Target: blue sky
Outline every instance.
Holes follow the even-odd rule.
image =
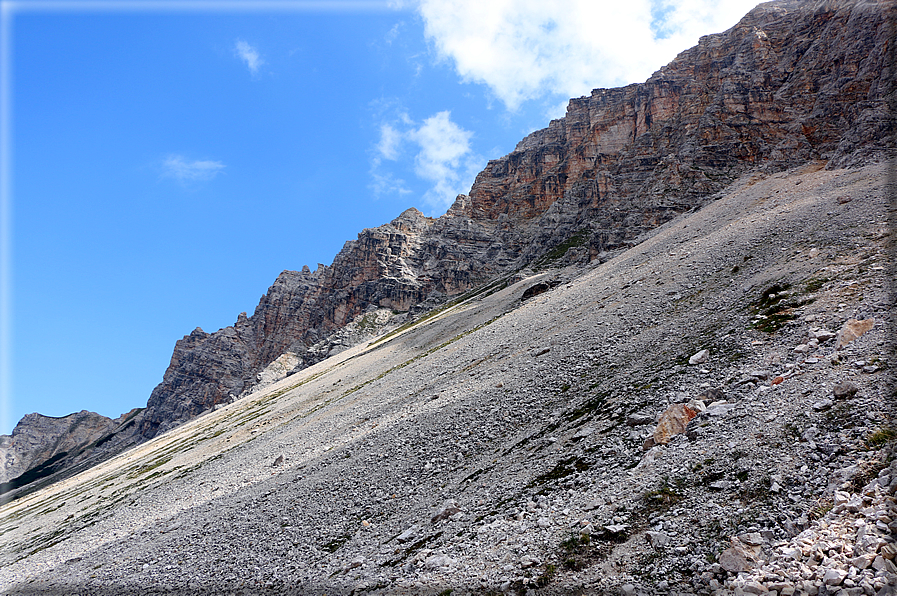
[[[524,135],[563,115],[567,99],[593,89],[639,82],[705,34],[730,28],[754,3],[741,0],[632,1],[627,3],[524,0],[423,0],[419,2],[81,2],[3,1],[3,68],[2,335],[0,339],[0,433],[8,434],[22,415],[35,411],[56,417],[86,408],[113,417],[144,404],[166,369],[175,342],[198,326],[210,332],[233,323],[240,311],[251,313],[279,271],[330,263],[340,248],[363,228],[385,224],[411,205],[434,217],[442,214],[458,192],[465,192],[487,160],[509,153]]]

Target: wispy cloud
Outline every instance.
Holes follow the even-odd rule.
[[[265,63],[257,49],[255,48],[245,41],[241,40],[237,40],[234,49],[235,54],[246,64],[252,74],[256,75],[261,65]]]
[[[168,178],[172,178],[182,183],[211,180],[225,169],[226,165],[218,161],[206,160],[195,160],[191,161],[180,155],[169,155],[162,162],[163,176]]]
[[[376,197],[395,195],[404,196],[412,193],[403,179],[397,177],[390,172],[383,173],[379,171],[379,163],[372,164],[371,175],[371,182],[369,186]]]
[[[740,17],[757,4],[757,0],[630,0],[624,3],[596,2],[592,0],[565,0],[559,4],[542,0],[491,1],[476,0],[421,0],[417,6],[425,24],[425,33],[440,56],[452,62],[459,76],[465,81],[484,84],[510,110],[516,110],[522,102],[557,95],[568,97],[583,95],[600,86],[614,86],[643,81],[654,71],[671,60],[679,52],[696,43],[700,35],[722,30],[735,24]]]
[[[429,186],[422,196],[422,201],[436,211],[443,210],[450,206],[458,194],[467,193],[477,173],[487,161],[472,150],[471,143],[473,132],[466,130],[451,120],[450,111],[441,111],[419,123],[402,113],[393,122],[380,124],[380,140],[375,147],[371,170],[372,182],[370,186],[377,196],[384,194],[410,194],[405,181],[382,169],[384,160],[402,163],[404,158],[413,163],[414,174]]]
[[[432,183],[432,187],[423,196],[425,202],[435,208],[448,208],[459,194],[467,192],[477,172],[482,166],[484,160],[473,154],[470,143],[473,133],[462,128],[450,120],[450,111],[442,111],[426,119],[420,127],[408,133],[409,138],[419,146],[420,150],[415,158],[415,172],[419,177]]]
[[[402,138],[402,133],[388,123],[381,124],[381,137],[377,147],[378,154],[384,158],[390,160],[397,160],[399,148]]]

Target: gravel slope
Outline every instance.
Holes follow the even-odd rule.
[[[137,447],[82,474],[1,507],[0,582],[3,594],[363,594],[476,593],[741,593],[892,594],[897,584],[894,562],[895,490],[892,316],[884,165],[830,172],[817,164],[781,174],[746,176],[702,208],[660,227],[632,249],[586,268],[526,272],[396,334],[349,350]],[[666,444],[645,449],[660,415],[672,404],[689,404],[696,417]],[[834,335],[849,320],[874,320],[871,329],[838,351]],[[522,301],[524,291],[543,281],[552,289]],[[730,571],[733,552],[745,558],[744,571]],[[846,380],[854,385],[842,399],[832,389]],[[706,362],[688,363],[702,349],[710,350]]]

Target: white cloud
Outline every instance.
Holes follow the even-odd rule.
[[[436,211],[443,210],[450,206],[458,194],[467,193],[476,175],[485,164],[486,160],[472,151],[470,143],[473,133],[462,128],[451,120],[450,112],[442,111],[426,119],[420,124],[416,123],[405,113],[400,113],[394,122],[380,124],[380,139],[375,148],[375,154],[371,161],[371,188],[377,197],[384,194],[410,194],[405,181],[382,171],[383,160],[400,161],[414,152],[414,174],[430,186],[423,196],[423,201]],[[411,152],[403,153],[403,149],[410,146],[414,148]]]
[[[196,160],[190,161],[180,155],[170,155],[163,160],[163,176],[173,178],[181,182],[203,181],[210,180],[223,171],[226,166],[222,163],[218,161],[204,160]]]
[[[241,60],[245,62],[250,71],[253,75],[257,74],[260,66],[265,63],[261,57],[257,49],[253,47],[248,43],[242,40],[237,40],[235,45],[234,52]]]
[[[404,26],[404,22],[399,22],[394,25],[387,33],[384,38],[387,44],[387,45],[391,45],[393,41],[397,38],[400,32],[400,29]]]
[[[758,0],[630,0],[624,3],[597,0],[565,0],[554,2],[537,0],[421,0],[418,9],[425,22],[425,32],[441,57],[449,59],[463,80],[484,84],[511,110],[517,109],[522,102],[554,94],[569,97],[588,94],[592,88],[617,86],[644,80],[680,52],[695,44],[701,35],[720,31],[732,25],[756,4]]]
[[[421,149],[415,158],[415,172],[421,178],[428,181],[434,185],[424,194],[424,201],[435,208],[446,208],[451,205],[457,195],[468,191],[476,174],[484,164],[484,160],[472,152],[470,142],[473,133],[464,129],[452,122],[448,111],[442,111],[426,119],[420,127],[409,132],[408,138],[417,143]]]
[[[389,124],[381,124],[381,139],[377,146],[378,153],[384,158],[395,161],[398,157],[399,146],[402,139],[402,133]]]

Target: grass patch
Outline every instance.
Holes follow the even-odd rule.
[[[877,430],[870,434],[865,440],[867,446],[872,449],[877,449],[883,447],[897,439],[897,430],[892,427],[885,427]]]
[[[551,470],[536,477],[529,483],[529,487],[541,486],[547,483],[561,479],[578,472],[582,472],[590,469],[591,464],[582,458],[573,456],[559,461]]]
[[[332,554],[347,542],[351,537],[350,535],[346,534],[332,539],[326,543],[322,545],[323,549]]]
[[[812,302],[812,299],[797,299],[789,292],[791,285],[782,281],[770,286],[763,291],[758,299],[751,303],[750,309],[754,314],[755,322],[751,325],[756,329],[768,333],[774,333],[791,321],[797,318],[793,310]]]
[[[656,489],[642,494],[642,503],[649,512],[653,513],[667,510],[683,499],[683,491],[685,484],[684,479],[677,479],[674,483],[670,483],[669,478],[665,476],[661,480],[660,486]]]
[[[587,228],[579,230],[563,242],[557,245],[542,256],[532,265],[533,270],[536,271],[543,269],[552,263],[565,255],[572,248],[583,246],[586,242],[590,234],[590,230]]]
[[[824,284],[831,280],[826,277],[813,277],[805,282],[804,287],[806,293],[812,293],[816,292],[822,288]]]
[[[393,567],[405,560],[408,556],[424,547],[428,544],[436,540],[444,533],[441,531],[425,537],[412,544],[397,558],[385,562],[381,565]]]

